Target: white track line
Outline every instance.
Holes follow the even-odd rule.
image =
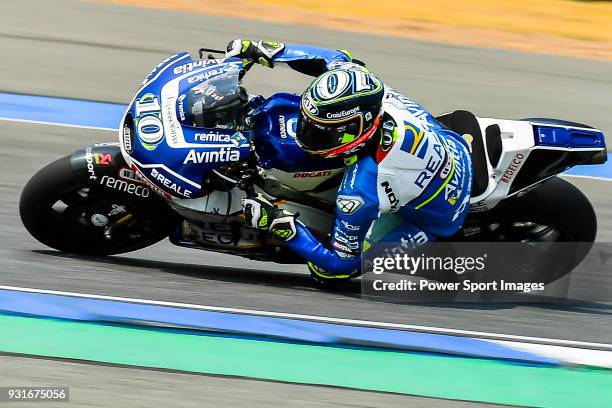
[[[421,332],[480,338],[485,339],[515,341],[538,344],[564,346],[612,351],[612,344],[597,343],[558,339],[504,334],[455,329],[405,324],[338,318],[310,315],[245,309],[202,305],[152,300],[80,293],[0,285],[0,289],[32,293],[57,295],[74,297],[116,301],[161,306],[166,306],[190,309],[229,313],[246,314],[255,316],[272,317],[357,326],[416,331]]]
[[[221,307],[151,300],[79,293],[7,286],[0,285],[0,289],[12,290],[25,292],[69,296],[105,300],[110,300],[161,306],[167,306],[210,311],[244,314],[257,316],[274,317],[340,324],[391,329],[408,330],[431,333],[473,337],[496,340],[511,340],[544,345],[569,346],[591,349],[612,350],[612,344],[585,342],[568,340],[504,334],[455,329],[371,321],[351,319],[347,319],[308,315],[234,308]],[[116,129],[30,120],[0,117],[0,120],[17,122],[109,131],[118,131]],[[565,177],[586,178],[607,181],[612,181],[612,179],[592,176],[586,176],[566,174],[561,175]]]
[[[573,364],[595,366],[612,368],[612,351],[585,349],[581,348],[538,344],[520,342],[497,340],[486,340],[492,343],[533,354],[567,362]]]
[[[115,132],[119,130],[116,128],[110,128],[90,126],[69,124],[54,122],[38,121],[34,120],[20,119],[4,117],[0,117],[0,121],[9,121],[13,122],[26,123],[48,125],[86,129],[95,130],[111,131]]]

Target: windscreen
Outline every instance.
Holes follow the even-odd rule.
[[[222,74],[216,76],[192,88],[188,93],[187,100],[188,108],[193,126],[206,128],[229,129],[240,129],[244,124],[245,107],[248,100],[248,96],[243,88],[239,84],[239,70],[231,70]]]

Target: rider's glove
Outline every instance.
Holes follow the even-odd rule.
[[[225,54],[227,58],[232,57],[237,57],[243,59],[243,64],[246,70],[248,69],[256,62],[267,67],[273,67],[273,57],[275,55],[283,50],[285,44],[272,41],[259,41],[255,42],[248,40],[235,39],[229,43]]]
[[[267,230],[276,237],[285,241],[289,241],[297,235],[297,229],[295,223],[297,216],[286,211],[276,207],[261,195],[254,198],[247,198],[242,200],[243,208],[245,219],[245,224],[250,227]]]

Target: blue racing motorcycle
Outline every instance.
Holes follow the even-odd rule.
[[[250,112],[247,123],[213,129],[186,123],[186,104],[191,95],[206,95],[207,108],[213,108],[220,93],[245,97],[246,92],[239,82],[244,72],[241,59],[205,57],[201,49],[200,58],[194,59],[187,53],[180,53],[164,60],[146,77],[125,113],[120,126],[118,142],[94,144],[49,164],[33,176],[21,193],[20,217],[28,231],[40,242],[64,252],[93,255],[119,254],[146,247],[167,237],[176,245],[237,255],[252,259],[285,263],[303,263],[282,242],[267,233],[244,226],[241,199],[250,194],[262,193],[279,206],[300,215],[300,219],[324,242],[331,232],[334,217],[336,193],[344,171],[342,163],[308,157],[296,144],[295,136],[300,96],[280,92],[269,97],[248,96]],[[598,164],[606,161],[606,148],[603,132],[586,125],[555,119],[510,120],[490,118],[467,119],[463,110],[436,117],[442,124],[459,133],[472,135],[474,174],[470,214],[461,231],[451,239],[458,241],[529,241],[594,242],[597,230],[596,214],[588,200],[575,186],[555,176],[575,165]],[[563,208],[572,208],[571,217]]]

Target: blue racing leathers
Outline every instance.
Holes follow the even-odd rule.
[[[333,50],[309,46],[292,44],[284,44],[274,43],[279,45],[279,48],[275,49],[271,58],[275,66],[279,63],[287,65],[293,69],[306,75],[317,76],[343,63],[347,63],[352,61],[351,53],[345,50]]]
[[[462,225],[468,212],[472,178],[472,166],[468,143],[459,135],[443,127],[420,105],[386,86],[383,107],[382,125],[372,152],[350,165],[346,171],[336,199],[336,220],[329,247],[322,244],[310,233],[306,225],[296,221],[297,234],[286,244],[308,261],[311,271],[324,278],[347,277],[359,270],[366,239],[382,242],[396,242],[410,247],[454,234]],[[283,49],[272,57],[273,63],[284,62],[301,72],[317,75],[351,61],[348,52],[285,44]],[[388,213],[394,214],[395,223],[391,227],[387,226],[376,234],[376,220]]]

